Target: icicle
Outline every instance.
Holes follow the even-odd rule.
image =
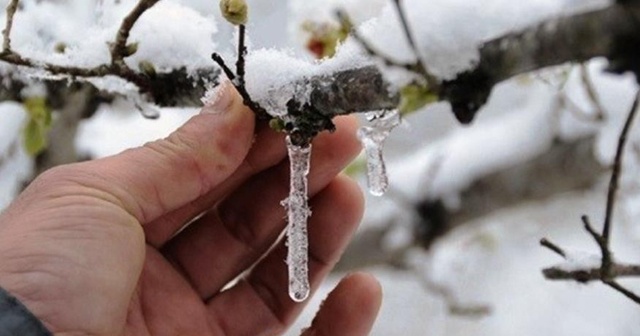
[[[311,151],[311,145],[304,147],[297,146],[292,143],[288,136],[286,140],[288,151],[291,172],[289,197],[282,201],[282,205],[287,209],[288,216],[287,239],[288,252],[287,259],[289,279],[289,295],[291,299],[297,302],[302,302],[308,297],[310,290],[308,275],[308,251],[307,220],[311,213],[307,203],[308,185],[307,177],[309,170]]]
[[[400,115],[397,110],[383,112],[372,112],[367,115],[371,122],[371,126],[363,126],[358,131],[358,136],[361,141],[365,151],[367,162],[367,175],[369,190],[372,195],[377,196],[382,196],[388,188],[388,179],[385,164],[382,153],[384,142],[390,133],[390,131],[400,123]]]

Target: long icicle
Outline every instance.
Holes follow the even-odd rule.
[[[308,183],[307,176],[309,171],[311,151],[311,144],[304,147],[294,145],[288,136],[286,141],[290,163],[290,189],[288,198],[282,201],[282,205],[286,208],[288,220],[287,235],[287,240],[288,252],[287,259],[289,279],[289,295],[291,299],[297,302],[302,302],[309,296],[310,288],[308,276],[308,247],[307,224],[308,218],[311,214],[308,204]]]

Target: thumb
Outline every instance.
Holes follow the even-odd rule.
[[[218,96],[214,103],[203,108],[200,114],[195,116],[168,137],[122,153],[114,156],[86,163],[84,167],[92,176],[90,186],[95,187],[116,197],[123,207],[142,223],[146,223],[197,198],[214,188],[232,174],[244,159],[252,143],[255,119],[251,110],[244,105],[241,97],[230,84],[226,83],[219,88]]]
[[[337,287],[331,292],[317,314],[310,327],[302,332],[302,336],[322,336],[339,335],[362,336],[368,335],[374,323],[381,305],[382,295],[382,291],[379,283],[373,276],[362,273],[356,273],[341,280]]]

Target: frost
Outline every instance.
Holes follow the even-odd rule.
[[[309,170],[311,151],[311,145],[304,147],[300,147],[293,144],[288,136],[286,140],[290,164],[291,175],[290,180],[290,190],[289,197],[282,201],[282,205],[286,208],[288,215],[287,241],[288,251],[287,259],[289,279],[289,294],[292,300],[298,302],[302,302],[308,297],[310,290],[308,275],[308,249],[307,220],[311,213],[309,208],[307,195],[308,191],[308,182],[307,177]]]
[[[400,124],[400,115],[397,110],[382,112],[371,112],[368,116],[371,120],[371,126],[363,126],[358,131],[358,136],[362,143],[366,154],[367,164],[367,175],[369,190],[372,195],[377,196],[382,196],[388,188],[388,180],[385,163],[383,157],[383,148],[384,142],[389,135],[391,130]]]

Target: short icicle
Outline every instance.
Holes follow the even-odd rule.
[[[282,201],[283,206],[286,208],[288,221],[287,234],[287,241],[288,253],[287,258],[289,282],[289,295],[291,299],[297,302],[302,302],[309,296],[310,288],[308,276],[308,247],[307,224],[308,218],[311,214],[308,204],[308,182],[307,177],[309,170],[311,151],[311,144],[304,147],[294,145],[288,136],[286,140],[290,164],[290,188],[289,197]]]
[[[367,178],[370,193],[375,196],[382,196],[387,190],[389,184],[382,149],[383,151],[384,142],[389,135],[392,129],[400,124],[400,113],[396,110],[391,111],[373,112],[366,115],[371,122],[371,126],[363,126],[358,131],[358,136],[361,141],[365,151],[367,164]]]

